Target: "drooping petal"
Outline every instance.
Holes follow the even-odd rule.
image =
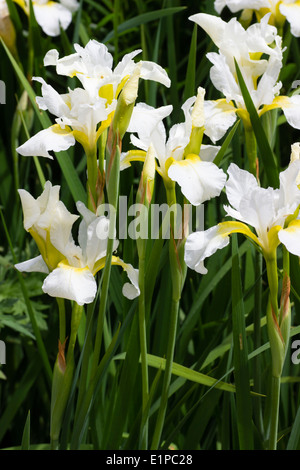
[[[126,283],[123,285],[122,292],[125,297],[131,300],[139,296],[140,295],[139,282],[139,270],[134,268],[131,264],[127,263],[126,263],[121,259],[118,257],[113,256],[112,259],[112,264],[121,266],[126,273],[130,281],[130,283]]]
[[[160,83],[166,86],[166,87],[170,87],[171,83],[171,82],[165,70],[159,65],[154,62],[148,61],[141,61],[140,76],[143,79],[148,80],[152,80]]]
[[[15,264],[15,267],[18,271],[23,272],[39,272],[48,274],[49,270],[41,255],[39,255],[39,256],[23,262]]]
[[[188,236],[185,245],[185,250],[184,259],[187,266],[199,273],[206,274],[207,270],[204,265],[204,260],[215,253],[219,249],[221,249],[228,245],[230,240],[229,235],[236,233],[240,233],[244,235],[257,245],[260,246],[259,240],[254,233],[250,230],[248,226],[243,223],[232,221],[219,223],[219,224],[204,231],[194,232]]]
[[[192,233],[188,236],[185,244],[185,250],[184,259],[187,266],[197,272],[202,274],[206,274],[207,270],[204,265],[204,260],[208,257],[215,253],[218,249],[222,249],[229,244],[229,237],[225,235],[219,233],[219,226],[215,226],[205,231],[197,232]]]
[[[203,161],[209,162],[213,162],[214,159],[221,148],[221,146],[211,145],[207,145],[203,144],[201,145],[200,154],[200,159]]]
[[[225,184],[226,180],[226,174],[213,163],[201,161],[197,155],[188,155],[186,159],[179,161],[174,161],[169,168],[168,175],[172,180],[178,183],[184,196],[194,205],[200,205],[201,203],[219,195]]]
[[[280,3],[279,7],[281,14],[285,16],[290,25],[292,35],[296,37],[300,37],[300,2],[296,1],[295,3]]]
[[[37,22],[48,36],[54,37],[60,35],[60,28],[66,30],[70,24],[72,20],[72,14],[70,10],[61,4],[51,1],[44,4],[39,4],[34,2],[33,6],[35,15]]]
[[[53,270],[46,278],[43,283],[42,290],[49,295],[53,297],[63,298],[77,302],[78,305],[82,305],[90,303],[94,300],[97,290],[97,285],[93,275],[88,268],[76,268],[61,262],[56,269]]]
[[[284,96],[286,97],[276,97],[278,98],[274,100],[279,103],[279,105],[282,109],[287,121],[290,125],[296,129],[300,129],[300,95],[294,95],[290,97]]]
[[[287,228],[283,229],[278,232],[278,237],[281,243],[283,243],[289,252],[297,256],[300,256],[300,220],[298,219],[294,219],[296,220],[291,221]]]
[[[24,156],[38,156],[53,159],[53,158],[49,153],[49,151],[59,152],[60,151],[66,150],[71,146],[75,145],[75,139],[72,132],[67,128],[63,130],[59,125],[56,124],[52,126],[39,132],[23,144],[16,149],[18,153]]]

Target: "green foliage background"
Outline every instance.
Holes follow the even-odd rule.
[[[254,249],[248,241],[236,237],[236,251],[232,253],[230,246],[207,260],[208,274],[203,276],[188,270],[181,301],[170,396],[162,439],[163,449],[173,444],[180,449],[241,449],[242,436],[258,450],[265,447],[264,425],[268,421],[270,356],[265,320],[267,289],[264,267],[261,275],[257,276]],[[49,442],[50,376],[57,353],[58,329],[58,309],[55,300],[43,294],[41,289],[43,274],[18,274],[12,265],[38,255],[35,245],[23,228],[21,207],[17,189],[24,188],[36,197],[42,192],[40,175],[61,186],[61,199],[72,213],[76,199],[83,193],[85,159],[81,146],[68,150],[68,167],[63,155],[53,160],[25,158],[17,155],[15,148],[43,127],[47,121],[36,113],[30,100],[24,93],[24,86],[4,48],[0,46],[1,79],[6,83],[6,105],[1,105],[0,150],[0,201],[1,205],[0,248],[0,339],[6,342],[6,364],[0,368],[0,447],[46,448]],[[43,57],[50,48],[57,48],[61,56],[72,53],[74,42],[84,45],[92,38],[105,43],[113,55],[115,65],[126,53],[142,47],[142,59],[155,61],[166,69],[172,82],[170,90],[149,81],[140,84],[139,99],[154,107],[172,103],[174,110],[167,122],[168,127],[183,120],[182,105],[185,99],[196,94],[198,85],[206,88],[206,99],[220,98],[209,79],[210,64],[205,55],[215,47],[204,32],[187,18],[201,11],[214,14],[213,1],[139,0],[83,0],[70,28],[55,38],[45,37],[32,16],[28,19],[20,8],[10,1],[11,16],[17,35],[18,66],[36,94],[40,94],[39,85],[30,81],[33,76],[42,76],[62,94],[66,89],[66,80],[43,68]],[[112,270],[108,308],[104,331],[103,355],[120,325],[118,339],[100,378],[86,430],[81,438],[73,435],[74,441],[95,449],[114,448],[139,449],[139,427],[141,408],[141,391],[136,306],[136,301],[129,301],[122,296],[123,275],[117,270]],[[148,246],[147,296],[147,325],[151,395],[149,414],[149,435],[153,432],[162,386],[163,366],[169,329],[171,287],[167,245],[161,241]],[[279,428],[279,449],[299,449],[299,366],[292,363],[288,354],[283,373]],[[299,132],[288,126],[281,114],[276,112],[262,122],[280,168],[284,168],[289,162],[291,144],[299,140]],[[288,47],[284,55],[285,65],[282,70],[283,94],[290,94],[292,81],[300,78],[300,55],[299,40],[291,36],[286,25],[286,40]],[[239,124],[219,165],[225,170],[232,161],[247,169],[242,125]],[[291,256],[293,319],[292,341],[300,333],[300,291],[299,260]],[[218,382],[235,385],[234,337],[242,333],[247,343],[240,353],[249,371],[236,384],[240,390],[218,388]],[[138,163],[121,175],[121,194],[133,199],[138,186],[141,168]],[[224,217],[222,205],[225,199],[223,194],[218,198],[205,204],[205,228],[213,226]],[[127,261],[136,266],[137,256],[134,240],[122,240],[122,249]],[[65,442],[69,442],[73,417],[71,401],[63,430]],[[259,287],[261,325],[260,336],[254,335],[257,307],[255,293]],[[84,318],[79,331],[77,361],[85,347]],[[155,196],[157,202],[164,202],[164,187],[157,177]],[[250,405],[250,418],[243,416],[236,396],[241,393],[246,407]],[[37,344],[36,327],[40,332],[48,356],[42,357]],[[237,331],[233,322],[233,312],[242,320]],[[232,16],[228,10],[223,10],[222,19],[228,19]],[[234,309],[237,303],[242,306],[237,313]],[[214,384],[207,377],[218,379]]]

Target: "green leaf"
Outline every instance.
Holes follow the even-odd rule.
[[[29,409],[23,432],[21,446],[21,450],[29,450],[30,448],[30,411]]]
[[[239,258],[237,242],[237,237],[233,235],[232,240],[232,313],[233,335],[234,355],[233,353],[234,370],[236,390],[237,423],[240,447],[241,450],[249,450],[253,449],[252,416],[252,406],[250,392],[247,340],[245,326],[245,314],[244,310]]]
[[[197,47],[197,29],[198,27],[196,23],[194,26],[191,42],[189,53],[188,63],[186,75],[185,86],[183,96],[184,103],[187,99],[195,94],[196,67]]]
[[[232,128],[226,137],[222,145],[215,158],[214,159],[213,163],[219,166],[227,150],[228,146],[229,146],[234,135],[240,123],[240,120],[238,120]]]
[[[146,23],[160,19],[163,17],[169,16],[184,10],[187,7],[175,7],[173,8],[166,8],[162,10],[157,10],[139,15],[124,22],[119,25],[117,29],[117,34],[119,35],[124,32],[132,28],[134,28]],[[115,31],[112,31],[108,34],[107,34],[103,40],[103,44],[107,42],[114,38],[115,34]]]
[[[272,187],[277,188],[279,184],[279,178],[278,169],[276,161],[275,156],[271,148],[267,138],[261,122],[246,85],[239,67],[235,59],[236,71],[240,87],[246,107],[250,117],[251,122],[255,135],[260,152],[260,156],[262,160],[263,164],[264,170],[266,174],[268,182]]]

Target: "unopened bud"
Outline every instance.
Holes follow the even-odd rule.
[[[141,203],[147,206],[149,206],[151,202],[152,197],[154,188],[155,172],[155,152],[152,143],[147,152],[145,159],[142,173],[139,186],[137,197],[137,202]]]
[[[199,128],[204,126],[205,119],[204,114],[204,100],[205,94],[206,92],[204,88],[200,87],[199,86],[197,96],[192,112],[192,123],[193,127],[197,127]]]
[[[13,55],[16,55],[16,33],[12,22],[10,17],[8,8],[5,0],[0,0],[0,36]]]
[[[204,108],[204,104],[205,88],[199,87],[195,103],[193,107],[191,115],[192,119],[192,129],[189,143],[185,149],[185,155],[194,154],[199,155],[203,138],[204,131],[205,129],[204,125],[205,121]]]
[[[113,127],[115,131],[118,131],[121,140],[127,130],[131,117],[134,105],[138,95],[138,89],[140,74],[140,67],[141,66],[137,65],[134,70],[134,71],[124,86],[120,95],[118,101],[113,121]]]

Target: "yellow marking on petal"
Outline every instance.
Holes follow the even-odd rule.
[[[268,105],[264,105],[262,109],[258,112],[259,116],[263,115],[264,113],[273,109],[281,108],[287,108],[292,106],[294,105],[290,102],[288,97],[286,96],[276,96],[272,103]]]
[[[51,271],[56,268],[59,263],[64,259],[64,255],[61,254],[52,244],[50,240],[50,234],[49,230],[45,229],[46,238],[41,237],[32,227],[27,231],[30,233],[36,244],[44,261],[49,269]]]
[[[121,81],[118,85],[116,92],[116,94],[115,98],[117,99],[124,86],[128,80],[130,76],[131,75],[126,75]]]
[[[256,60],[260,60],[261,56],[262,56],[262,52],[250,52],[249,55],[250,59],[254,61]]]
[[[265,255],[267,256],[271,255],[272,257],[277,248],[280,243],[278,236],[278,232],[283,229],[282,228],[280,225],[272,226],[268,233],[268,252],[265,251]]]
[[[63,129],[60,125],[61,124],[55,124],[51,126],[50,125],[52,132],[56,132],[54,133],[62,135],[72,134],[73,132],[69,126],[65,126]]]
[[[146,157],[146,151],[138,150],[131,150],[127,152],[126,155],[122,160],[121,164],[129,164],[131,167],[131,162],[136,161],[144,162]]]
[[[81,267],[76,267],[72,266],[68,263],[67,259],[63,259],[62,261],[58,263],[57,267],[60,268],[68,270],[73,270],[71,271],[80,272],[89,271],[91,270],[87,267],[89,266]]]
[[[95,277],[95,275],[96,273],[102,269],[104,269],[106,261],[106,257],[102,257],[104,258],[99,259],[95,264],[92,272]],[[122,261],[119,257],[113,256],[112,255],[111,264],[112,265],[118,265],[122,267],[124,270],[127,266],[127,264]]]
[[[227,221],[229,222],[222,222],[218,224],[218,234],[223,236],[225,237],[230,235],[231,234],[236,233],[240,233],[244,235],[248,238],[252,240],[255,244],[262,248],[262,246],[257,236],[251,231],[247,225],[241,222],[231,221]]]
[[[245,128],[248,129],[252,129],[252,125],[251,123],[250,116],[247,110],[242,108],[237,108],[236,113],[241,119]]]
[[[104,98],[106,99],[108,104],[111,104],[114,98],[113,85],[111,84],[107,84],[100,87],[99,92],[99,96],[100,98]]]
[[[300,228],[300,220],[298,219],[293,219],[288,225],[286,229],[285,230],[291,233],[298,231]]]

